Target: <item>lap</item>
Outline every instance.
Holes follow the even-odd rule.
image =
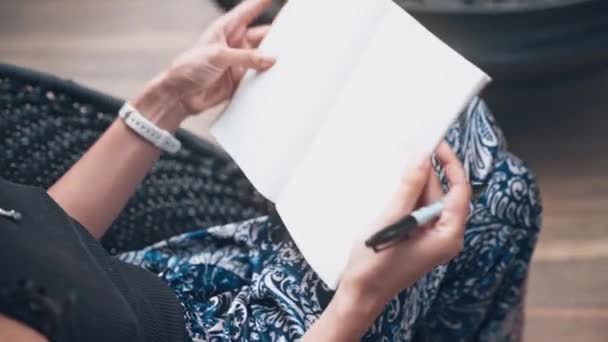
[[[471,180],[485,189],[482,195],[472,206],[472,214],[468,222],[463,253],[448,265],[439,266],[393,300],[366,335],[365,340],[374,341],[385,339],[389,341],[430,340],[474,340],[492,338],[503,340],[516,340],[516,316],[520,311],[527,268],[538,230],[540,210],[535,180],[525,164],[507,152],[503,137],[483,103],[476,99],[450,129],[446,137],[465,164]],[[305,261],[281,224],[267,216],[256,219],[180,235],[142,250],[121,255],[122,260],[141,266],[157,274],[170,284],[183,305],[188,329],[192,337],[203,339],[218,338],[222,340],[293,340],[301,336],[320,314],[333,295]]]

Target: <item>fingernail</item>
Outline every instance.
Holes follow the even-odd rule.
[[[422,169],[425,169],[429,167],[431,163],[431,160],[428,155],[427,157],[426,155],[422,158],[415,159],[414,165]]]
[[[260,65],[264,68],[268,68],[274,65],[276,60],[275,59],[275,58],[267,56],[263,56],[260,61]]]

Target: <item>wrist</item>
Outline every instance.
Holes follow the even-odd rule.
[[[370,296],[357,288],[345,286],[341,285],[338,289],[325,312],[335,324],[336,329],[334,332],[341,337],[335,340],[358,340],[363,336],[383,310],[385,302],[381,299]]]
[[[137,109],[140,113],[157,126],[170,132],[175,133],[181,124],[188,116],[188,114],[180,103],[179,98],[171,88],[164,80],[164,76],[160,76],[159,78],[155,79],[148,83],[141,94],[131,103],[133,107]]]

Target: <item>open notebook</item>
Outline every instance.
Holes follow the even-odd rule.
[[[390,0],[290,0],[280,13],[260,49],[278,58],[276,65],[265,73],[248,72],[228,107],[210,131],[239,165],[258,191],[276,204],[278,212],[304,257],[327,285],[335,288],[354,242],[365,240],[371,233],[395,192],[401,178],[411,163],[432,151],[456,116],[490,79],[484,73],[448,47]]]

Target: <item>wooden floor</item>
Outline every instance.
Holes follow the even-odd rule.
[[[539,177],[545,207],[544,226],[532,267],[528,295],[526,341],[557,341],[608,342],[608,70],[581,79],[547,85],[495,90],[489,97],[514,151],[529,162]],[[188,45],[219,11],[207,0],[116,0],[108,1],[86,0],[0,0],[0,60],[44,70],[70,78],[120,97],[132,97],[150,77],[168,63],[174,54]],[[187,122],[189,128],[204,134],[205,118]]]

